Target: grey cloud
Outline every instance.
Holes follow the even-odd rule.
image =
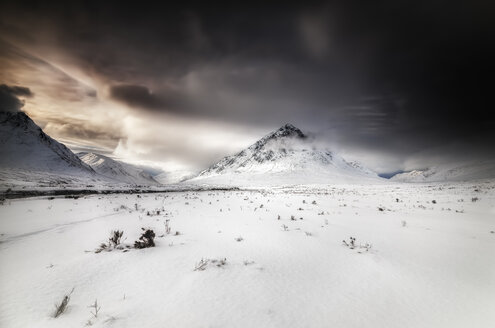
[[[306,131],[317,131],[330,143],[338,142],[341,147],[380,154],[388,163],[392,155],[397,163],[426,149],[445,149],[457,156],[465,152],[445,146],[454,143],[469,148],[473,142],[489,156],[494,156],[495,120],[492,108],[491,86],[483,81],[489,80],[495,55],[489,41],[495,38],[495,25],[488,5],[479,1],[465,2],[429,1],[428,6],[416,1],[379,0],[371,2],[344,1],[318,4],[248,5],[213,8],[208,5],[171,4],[146,2],[140,7],[119,2],[72,1],[68,3],[32,7],[23,3],[2,8],[0,18],[7,34],[31,44],[33,39],[56,53],[61,53],[69,62],[109,88],[110,97],[134,109],[134,116],[167,113],[199,120],[218,120],[271,129],[288,120]],[[156,150],[167,152],[167,147]]]
[[[160,89],[156,92],[152,91],[146,87],[141,85],[121,84],[123,85],[114,85],[109,88],[109,94],[111,98],[127,105],[130,107],[146,109],[153,111],[171,112],[175,113],[184,114],[191,112],[191,108],[187,105],[187,97],[184,96],[175,91],[166,90],[165,88]]]
[[[24,101],[18,98],[21,97],[31,97],[34,95],[29,88],[18,86],[9,86],[1,83],[0,88],[0,110],[10,112],[19,112],[24,105]]]

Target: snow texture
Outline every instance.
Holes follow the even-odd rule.
[[[5,201],[0,209],[0,327],[126,327],[344,327],[348,328],[383,327],[491,327],[495,321],[495,264],[492,251],[495,247],[495,181],[475,184],[463,183],[348,185],[294,186],[290,188],[255,191],[217,191],[85,196],[78,199],[40,197]],[[156,247],[141,249],[126,249],[143,234],[142,228],[154,230]],[[111,230],[123,230],[122,247],[95,253],[100,244],[108,241]],[[54,304],[62,300],[74,288],[66,312],[54,319]],[[96,319],[90,312],[96,298],[101,308]],[[347,247],[342,240],[350,241],[350,237],[356,238],[355,247]],[[165,225],[167,221],[171,231],[166,235]]]

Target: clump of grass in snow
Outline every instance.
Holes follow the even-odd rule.
[[[115,231],[111,231],[109,239],[107,244],[105,243],[101,243],[99,248],[95,250],[95,253],[99,253],[103,251],[104,250],[111,251],[112,249],[116,249],[120,247],[122,237],[124,232],[119,230],[113,230]]]
[[[227,264],[227,260],[226,258],[220,259],[212,259],[214,260],[206,259],[202,258],[196,265],[194,271],[202,271],[206,270],[207,266],[211,263],[211,264],[216,266],[217,267],[222,267],[226,265]]]
[[[68,306],[70,299],[70,297],[74,290],[74,288],[73,288],[70,293],[66,294],[63,298],[60,304],[55,304],[55,309],[54,318],[56,318],[58,317],[65,312]]]
[[[373,246],[369,243],[361,244],[357,245],[356,240],[357,239],[353,237],[349,237],[349,242],[347,242],[344,240],[342,241],[344,245],[351,249],[355,249],[356,248],[360,249],[364,249],[367,251],[369,251],[372,247]],[[359,250],[358,253],[361,253]]]
[[[90,311],[90,312],[96,319],[98,316],[98,312],[99,312],[101,308],[102,307],[98,305],[97,300],[96,298],[94,303],[95,304],[93,304],[87,307],[94,309],[92,310],[94,311]]]
[[[210,260],[208,259],[204,259],[202,258],[195,266],[194,272],[195,271],[204,271],[206,268]]]
[[[117,230],[113,230],[115,231],[112,231],[109,239],[109,242],[114,248],[120,245],[122,236],[123,236],[124,231]]]

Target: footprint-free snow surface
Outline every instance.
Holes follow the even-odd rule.
[[[491,327],[495,321],[495,185],[494,181],[481,183],[431,184],[348,185],[286,188],[245,191],[215,191],[144,194],[97,195],[78,198],[40,198],[5,200],[0,207],[0,327],[195,327],[474,327]],[[142,228],[154,230],[156,247],[140,249],[131,247],[143,232]],[[123,230],[122,245],[95,253],[102,243],[107,243],[110,231]],[[57,318],[53,318],[54,308],[73,289],[66,311]],[[90,313],[96,298],[100,309],[96,317]]]

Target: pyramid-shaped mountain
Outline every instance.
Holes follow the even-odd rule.
[[[361,179],[379,179],[376,174],[357,163],[347,161],[334,152],[316,147],[312,141],[301,130],[290,124],[286,124],[277,130],[270,133],[249,147],[235,155],[226,157],[202,172],[189,182],[209,182],[221,184],[225,183],[232,184],[249,182],[274,184],[283,183],[291,184],[306,183],[329,183],[357,181]]]

